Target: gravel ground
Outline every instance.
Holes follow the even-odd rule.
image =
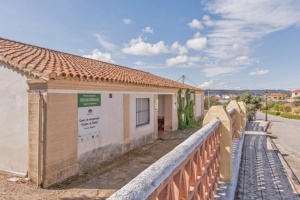
[[[167,135],[161,137],[157,140],[132,151],[120,157],[112,162],[101,165],[90,173],[81,176],[64,183],[56,185],[49,189],[37,188],[35,184],[22,179],[16,182],[11,182],[7,180],[13,176],[0,174],[0,199],[23,199],[21,200],[34,199],[105,199],[122,187],[135,177],[141,172],[157,160],[170,151],[188,137],[200,128],[192,128],[182,131],[174,131]]]

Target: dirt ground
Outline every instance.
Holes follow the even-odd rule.
[[[166,154],[192,134],[196,132],[199,128],[194,128],[183,131],[174,131],[167,135],[163,136],[157,140],[132,151],[122,156],[111,162],[103,164],[89,173],[82,176],[77,177],[58,185],[56,185],[48,189],[39,188],[38,189],[34,183],[21,180],[14,182],[7,181],[11,176],[0,174],[0,199],[46,199],[105,199],[122,187],[153,163]]]

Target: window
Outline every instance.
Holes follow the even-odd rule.
[[[150,119],[149,98],[137,98],[136,103],[136,126],[145,125],[143,124],[148,124],[150,123]]]

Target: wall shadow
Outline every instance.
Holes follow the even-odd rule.
[[[268,140],[266,135],[261,134],[264,127],[259,124],[259,122],[248,122],[246,128],[248,134],[246,134],[244,142],[238,183],[236,192],[235,199],[297,199],[299,198],[298,194],[294,193],[293,189],[286,174],[285,170],[280,160],[277,155],[278,151],[274,150],[271,146]]]

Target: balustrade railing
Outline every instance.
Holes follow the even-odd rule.
[[[165,200],[166,199],[213,199],[217,189],[220,175],[219,171],[220,149],[220,127],[218,124],[211,132],[204,141],[203,140],[194,151],[189,155],[187,159],[176,168],[173,172],[149,197],[149,199]]]
[[[235,109],[236,108],[232,108],[227,111],[230,115],[232,120],[232,140],[234,139],[237,131],[236,115]]]
[[[220,165],[220,121],[216,119],[212,121],[194,134],[167,154],[145,170],[134,179],[110,197],[109,199],[122,199],[125,195],[127,199],[153,199],[157,200],[186,199],[213,199],[217,189],[220,177],[220,173],[219,169]]]
[[[112,195],[109,199],[126,199],[137,200],[144,199],[167,200],[180,199],[214,199],[218,185],[219,180],[230,182],[232,178],[232,140],[236,137],[240,137],[240,131],[244,128],[245,124],[246,108],[244,102],[231,101],[226,110],[221,106],[213,106],[208,112],[203,121],[204,126],[186,140],[141,173],[129,183]]]

